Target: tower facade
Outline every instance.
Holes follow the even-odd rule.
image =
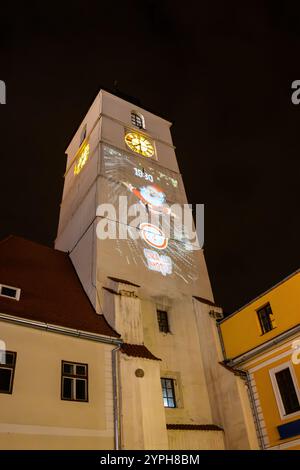
[[[215,305],[202,249],[197,244],[197,239],[191,240],[179,222],[180,209],[187,201],[183,183],[178,167],[170,131],[171,123],[101,89],[67,149],[67,163],[56,248],[68,252],[83,286],[95,309],[121,336],[123,344],[118,354],[118,392],[115,422],[120,448],[131,449],[198,449],[255,448],[257,444],[245,388],[240,379],[221,367],[222,354],[215,320],[222,315],[221,310]],[[136,216],[142,211],[151,218],[143,223]]]

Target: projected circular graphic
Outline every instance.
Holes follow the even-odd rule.
[[[130,183],[126,182],[123,182],[123,185],[129,189],[139,200],[144,206],[152,212],[158,214],[169,214],[175,216],[171,210],[166,202],[166,195],[164,191],[158,186],[154,184],[140,187],[136,187]]]
[[[145,242],[147,243],[151,246],[157,249],[161,250],[166,248],[168,244],[168,240],[164,235],[163,231],[158,227],[152,224],[148,223],[144,223],[140,224],[141,235]]]

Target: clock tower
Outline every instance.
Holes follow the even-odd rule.
[[[249,413],[244,389],[237,378],[218,364],[222,358],[215,318],[221,318],[222,312],[214,302],[203,252],[196,239],[188,236],[180,216],[180,210],[187,202],[182,178],[180,174],[170,131],[171,122],[101,89],[66,150],[67,161],[56,248],[69,253],[80,280],[96,311],[120,334],[123,341],[117,360],[118,402],[115,423],[121,449],[203,449],[250,448],[254,446],[253,428],[245,423]],[[231,397],[225,406],[222,386]]]

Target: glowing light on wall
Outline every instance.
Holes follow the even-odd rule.
[[[128,147],[133,151],[142,155],[146,157],[152,157],[154,154],[154,147],[153,145],[147,138],[140,134],[132,132],[130,132],[125,135],[125,142]]]
[[[172,262],[170,257],[165,255],[159,255],[156,251],[144,248],[144,254],[147,260],[148,269],[159,272],[165,276],[168,274],[172,274]]]
[[[148,223],[144,223],[140,224],[141,235],[144,241],[154,248],[161,250],[166,248],[168,244],[168,240],[165,236],[162,230],[158,227],[152,224]]]
[[[138,272],[142,266],[151,272],[152,276],[175,277],[188,284],[196,281],[199,277],[199,269],[196,255],[193,244],[185,231],[185,227],[180,225],[180,220],[177,213],[173,213],[173,204],[185,204],[184,193],[181,181],[176,173],[166,168],[162,169],[153,159],[146,159],[139,155],[125,152],[103,144],[103,170],[106,180],[108,200],[118,208],[120,196],[127,196],[128,207],[137,204],[137,215],[139,205],[143,205],[148,215],[147,221],[129,222],[128,231],[135,237],[124,239],[116,239],[112,249],[117,252],[120,257],[120,263],[124,261]],[[141,225],[149,222],[154,228]],[[122,218],[120,226],[125,222]]]
[[[86,163],[89,157],[89,155],[90,147],[88,143],[83,149],[79,156],[78,156],[77,160],[75,164],[74,170],[74,174],[77,175],[79,174]]]

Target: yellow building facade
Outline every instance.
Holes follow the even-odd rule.
[[[249,396],[255,420],[257,433],[261,448],[266,449],[300,449],[300,353],[299,349],[300,343],[300,271],[298,270],[244,307],[220,322],[219,326],[225,359],[224,364],[236,373],[244,374],[247,380]]]

